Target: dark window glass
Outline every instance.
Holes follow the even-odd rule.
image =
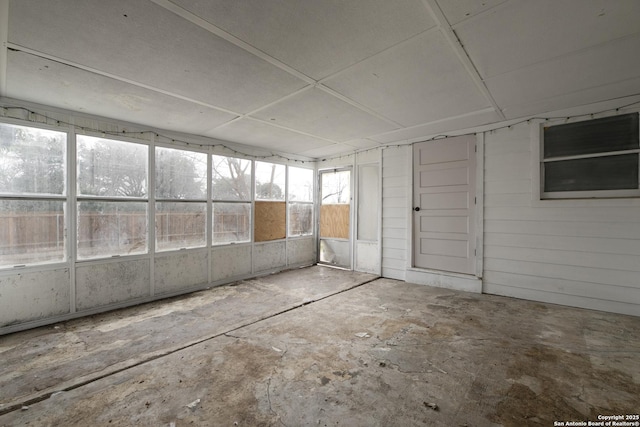
[[[544,129],[544,159],[556,157],[579,155],[635,149],[639,148],[638,113],[628,114],[574,123],[552,126]]]
[[[573,191],[618,190],[631,189],[638,189],[639,178],[638,174],[639,160],[638,154],[627,154],[602,157],[550,162],[544,163],[544,192]]]

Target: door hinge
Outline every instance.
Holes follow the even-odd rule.
[[[474,197],[474,204],[477,204],[477,197]]]
[[[477,154],[477,145],[474,145],[474,150]]]
[[[474,249],[474,256],[477,256],[477,249]]]

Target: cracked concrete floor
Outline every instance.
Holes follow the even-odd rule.
[[[319,266],[250,280],[181,297],[6,336],[0,338],[0,425],[69,426],[185,425],[210,426],[414,426],[552,426],[554,421],[596,421],[598,415],[635,414],[640,408],[640,318],[422,286]]]

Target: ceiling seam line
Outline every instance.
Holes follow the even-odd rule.
[[[314,86],[362,111],[388,123],[402,128],[404,126],[372,110],[367,108],[345,96],[321,84],[316,80],[287,65],[279,60],[258,49],[202,18],[168,0],[150,0],[154,3],[200,27],[246,51],[251,54],[304,81],[309,84]],[[278,100],[269,105],[273,105],[279,102]]]
[[[8,42],[6,47],[14,50],[58,63],[64,65],[82,70],[141,88],[147,89],[157,93],[163,94],[168,96],[186,101],[205,107],[236,116],[243,116],[241,113],[217,106],[164,90],[117,75],[101,71],[91,67],[83,65],[57,57],[12,43]]]
[[[316,87],[317,88],[332,96],[341,100],[360,110],[381,120],[398,127],[403,128],[405,126],[369,108],[364,106],[348,97],[334,90],[329,87],[322,84],[317,84]]]
[[[489,91],[481,76],[455,32],[451,27],[439,6],[435,0],[422,0],[423,4],[430,12],[437,23],[443,35],[458,58],[462,63],[468,75],[472,80],[478,89],[488,102],[492,105],[496,112],[503,121],[506,117]]]
[[[315,139],[319,139],[331,143],[336,144],[341,142],[334,140],[329,139],[315,135],[302,131],[287,127],[288,126],[281,125],[261,119],[255,117],[247,116],[246,119],[251,120],[278,128],[296,133],[302,135],[314,138]]]
[[[313,88],[315,85],[307,85],[302,88],[295,91],[276,100],[255,109],[249,112],[243,114],[227,122],[221,124],[211,129],[212,130],[218,129],[232,122],[237,121],[244,118],[252,118],[252,115],[263,110],[279,103],[290,98],[300,94]]]
[[[418,128],[424,126],[428,126],[455,120],[463,118],[470,117],[481,114],[491,112],[495,112],[495,109],[492,107],[487,107],[482,109],[467,113],[451,117],[444,118],[411,126],[402,128],[402,129],[383,132],[378,134],[371,135],[366,138],[372,138],[385,135],[391,134],[395,132],[399,132],[406,131]]]
[[[552,56],[554,57],[547,58],[503,72],[489,76],[482,80],[485,82],[489,80],[511,74],[524,69],[538,65],[549,63],[564,57],[570,57],[579,55],[589,51],[590,50],[602,47],[610,43],[640,36],[640,32],[633,33],[622,36],[590,46],[586,47],[563,54]]]
[[[168,0],[150,0],[155,4],[169,11],[203,29],[217,36],[243,50],[261,59],[299,79],[309,84],[317,84],[316,80],[293,68],[259,49],[231,34],[210,22],[179,6]]]
[[[7,92],[7,80],[8,58],[8,34],[9,12],[9,0],[0,0],[0,77],[0,96],[6,96]]]
[[[403,46],[416,39],[429,33],[438,31],[438,25],[433,25],[435,26],[429,28],[414,35],[382,50],[371,55],[329,75],[322,78],[323,79],[318,80],[318,84],[324,85],[326,81],[334,78],[346,72],[352,68],[359,65],[367,62],[375,58],[380,55],[394,50]]]
[[[456,23],[450,25],[453,30],[458,29],[456,28],[462,27],[479,19],[491,13],[502,9],[506,7],[514,1],[511,0],[504,0],[504,1],[494,6],[484,10],[470,17]]]

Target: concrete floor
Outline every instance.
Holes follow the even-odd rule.
[[[167,300],[0,337],[0,426],[129,426],[290,426],[553,426],[555,421],[597,421],[598,416],[640,413],[640,318],[421,286],[368,275],[316,266],[255,279]]]

